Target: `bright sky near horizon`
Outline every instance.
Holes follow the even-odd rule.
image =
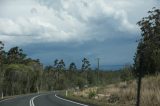
[[[23,48],[24,52],[28,54],[31,58],[38,58],[45,64],[52,64],[56,58],[61,59],[68,63],[73,61],[80,66],[83,57],[87,57],[91,62],[94,67],[96,64],[96,58],[101,58],[101,66],[112,65],[122,65],[128,63],[133,63],[133,57],[136,51],[137,41],[140,37],[140,31],[136,23],[143,17],[147,16],[147,11],[151,10],[154,7],[159,7],[160,2],[157,0],[0,0],[0,40],[4,42],[7,50],[11,47],[16,46]]]

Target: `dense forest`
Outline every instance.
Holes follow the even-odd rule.
[[[41,63],[39,59],[35,60],[28,57],[23,51],[23,50],[18,47],[14,47],[10,49],[7,51],[4,50],[4,46],[3,42],[0,42],[0,91],[4,96],[11,95],[23,94],[36,92],[45,91],[59,90],[71,88],[78,89],[82,89],[85,87],[97,85],[103,85],[115,82],[122,80],[121,79],[125,80],[124,76],[126,76],[126,74],[122,74],[122,78],[119,71],[102,71],[98,69],[91,69],[91,65],[89,60],[87,58],[83,58],[81,63],[82,65],[81,69],[77,69],[75,62],[71,62],[69,66],[66,66],[64,60],[62,59],[57,59],[53,60],[53,65],[45,66]]]

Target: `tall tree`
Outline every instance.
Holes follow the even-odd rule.
[[[57,58],[54,62],[54,68],[57,68],[59,60]]]
[[[62,59],[58,62],[57,69],[60,71],[64,71],[65,67],[65,64],[63,59]]]
[[[0,41],[0,92],[2,95],[2,99],[3,97],[3,88],[2,90],[3,86],[2,88],[3,82],[3,76],[4,78],[3,73],[3,60],[4,62],[3,58],[3,54],[4,50],[3,52],[4,46],[4,45],[2,41]]]
[[[149,16],[147,17],[142,18],[142,20],[137,23],[140,27],[141,31],[141,37],[142,37],[139,42],[137,49],[137,52],[134,59],[135,63],[134,65],[135,71],[133,72],[137,75],[138,75],[140,71],[138,70],[146,70],[142,72],[144,73],[142,74],[154,74],[160,70],[160,58],[159,60],[160,54],[160,9],[153,8],[153,10],[149,11]]]
[[[85,82],[86,85],[84,86],[89,86],[87,85],[88,81],[88,72],[90,69],[90,63],[88,59],[87,58],[83,58],[82,63],[82,65],[81,69],[83,73],[82,73],[85,78],[86,81]]]
[[[73,62],[71,63],[70,63],[69,67],[69,71],[73,71],[77,70],[76,64]]]
[[[3,58],[3,53],[4,45],[2,41],[0,41],[0,64],[2,64]]]
[[[16,46],[17,47],[14,47],[9,50],[7,55],[8,55],[9,64],[10,63],[22,63],[26,57],[26,54],[23,53],[23,50]]]
[[[56,71],[55,75],[56,75],[55,79],[56,77],[56,82],[55,83],[56,89],[59,88],[57,89],[62,88],[61,84],[61,80],[60,77],[62,76],[65,69],[65,63],[63,59],[60,60],[60,62],[57,58],[54,62],[54,66]],[[62,82],[63,82],[63,81],[62,80]]]
[[[71,81],[71,85],[69,86],[73,86],[75,83],[75,78],[76,80],[75,76],[76,77],[77,70],[76,72],[77,68],[76,65],[73,61],[72,63],[70,63],[69,67],[68,71],[69,70],[66,75],[67,79],[69,79]]]
[[[90,69],[90,63],[88,59],[87,58],[83,58],[82,63],[82,67],[81,68],[82,72],[86,71]]]

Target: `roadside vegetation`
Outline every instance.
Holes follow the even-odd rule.
[[[82,89],[93,86],[97,85],[104,85],[119,81],[120,81],[120,72],[118,71],[103,71],[95,69],[91,69],[90,61],[86,58],[82,58],[82,65],[81,69],[77,69],[75,62],[71,62],[69,66],[66,66],[64,60],[62,59],[57,59],[53,60],[53,65],[45,66],[41,63],[39,59],[32,59],[27,56],[27,54],[25,54],[21,48],[17,47],[13,47],[11,48],[7,51],[5,51],[3,42],[0,42],[0,93],[1,97],[25,94],[38,92],[47,91],[59,90],[70,89],[74,88],[75,89]]]
[[[136,104],[137,87],[137,83],[136,80],[129,80],[131,81],[126,81],[114,84],[110,84],[105,86],[91,87],[81,90],[77,91],[75,90],[71,90],[67,91],[70,93],[66,96],[66,98],[74,100],[79,101],[86,103],[93,104],[97,106],[135,106]],[[155,75],[157,76],[147,76],[142,80],[141,97],[141,106],[159,106],[160,102],[160,75]]]

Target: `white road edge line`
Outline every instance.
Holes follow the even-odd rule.
[[[73,103],[83,106],[89,106],[84,104],[83,104],[69,100],[65,99],[60,97],[55,94],[55,98],[56,97],[62,100]]]

